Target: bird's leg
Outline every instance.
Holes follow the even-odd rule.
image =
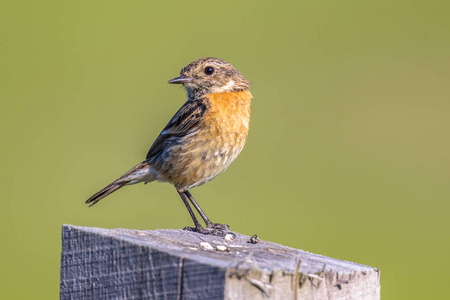
[[[227,232],[230,228],[230,226],[225,224],[215,223],[211,222],[204,212],[202,210],[193,197],[187,189],[184,193],[198,212],[204,221],[206,225],[206,228],[211,229],[226,230]]]
[[[182,199],[193,221],[194,222],[196,231],[200,232],[205,229],[203,227],[202,225],[201,225],[195,216],[191,208],[184,192],[178,191],[177,189],[177,191]]]

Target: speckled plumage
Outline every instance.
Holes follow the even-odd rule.
[[[158,180],[172,183],[176,189],[184,191],[207,182],[215,177],[226,169],[242,150],[248,135],[250,111],[251,94],[247,91],[240,92],[230,92],[206,95],[204,100],[207,108],[203,114],[201,119],[192,134],[172,137],[164,141],[170,143],[171,147],[166,147],[160,154],[149,158],[149,162],[160,174]]]
[[[172,118],[156,139],[148,152],[146,160],[134,167],[118,179],[91,197],[86,202],[92,205],[121,187],[127,185],[143,182],[159,181],[168,182],[174,185],[180,195],[193,219],[197,232],[217,234],[217,230],[227,230],[227,226],[210,222],[193,198],[188,189],[204,184],[226,170],[242,150],[248,136],[252,94],[248,90],[250,86],[250,82],[230,64],[223,60],[209,57],[196,60],[182,69],[179,77],[172,79],[169,83],[183,84],[188,94],[188,100]],[[202,217],[206,224],[205,230],[196,219],[188,203],[188,198]]]

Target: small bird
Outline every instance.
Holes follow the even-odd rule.
[[[146,183],[156,181],[171,183],[175,187],[186,207],[194,223],[195,228],[185,228],[205,234],[222,235],[229,230],[229,226],[225,224],[214,223],[210,221],[190,193],[189,189],[199,186],[211,180],[227,169],[230,164],[234,161],[243,148],[248,137],[252,95],[249,91],[251,83],[236,69],[229,63],[221,59],[210,57],[194,60],[182,69],[179,76],[168,81],[171,84],[182,84],[187,91],[188,99],[167,124],[153,143],[148,152],[145,160],[131,169],[119,178],[95,194],[85,202],[91,206],[110,194],[124,186],[142,182]],[[190,206],[189,200],[206,224],[206,228],[201,225]]]

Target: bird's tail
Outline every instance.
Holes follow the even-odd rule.
[[[149,182],[155,180],[155,176],[151,169],[150,165],[145,161],[144,161],[131,169],[116,180],[90,197],[85,203],[90,204],[89,207],[93,206],[95,204],[102,199],[124,186],[134,184],[141,182]]]

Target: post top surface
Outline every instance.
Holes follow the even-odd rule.
[[[79,232],[112,238],[143,247],[147,247],[204,263],[226,268],[234,267],[238,264],[244,264],[248,267],[252,267],[271,272],[281,270],[287,272],[299,271],[303,273],[312,274],[327,272],[338,273],[344,275],[350,275],[356,272],[363,273],[380,272],[376,268],[351,262],[336,259],[292,248],[271,242],[262,240],[255,244],[250,242],[250,237],[237,233],[233,233],[235,237],[233,241],[223,237],[205,235],[183,230],[164,229],[150,230],[137,230],[117,228],[113,229],[107,229],[92,227],[86,227],[70,225],[63,225],[63,239],[66,234]]]

